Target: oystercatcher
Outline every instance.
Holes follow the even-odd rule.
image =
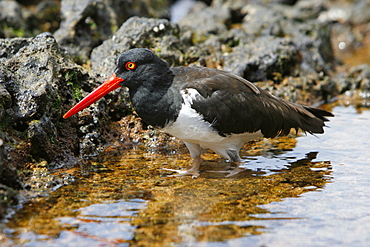
[[[239,150],[245,142],[261,137],[271,138],[287,135],[293,127],[296,131],[300,129],[309,133],[323,133],[324,122],[334,114],[324,110],[298,105],[278,98],[266,92],[247,80],[234,74],[219,70],[205,67],[178,67],[170,68],[167,63],[159,58],[148,49],[140,48],[135,48],[122,53],[117,60],[117,65],[112,76],[66,113],[63,117],[67,118],[87,107],[111,91],[123,86],[128,87],[130,96],[134,109],[144,122],[180,139],[185,143],[193,160],[193,167],[188,170],[180,170],[164,169],[177,172],[177,176],[189,175],[195,177],[199,176],[199,167],[202,161],[201,155],[203,149],[210,149],[236,164],[236,169],[230,171],[229,177],[241,171],[238,167],[241,161]]]

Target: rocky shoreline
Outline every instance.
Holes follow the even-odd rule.
[[[71,119],[65,120],[61,117],[65,112],[112,73],[117,56],[125,50],[137,47],[149,48],[173,66],[186,65],[199,65],[231,71],[255,83],[277,96],[295,102],[308,105],[317,105],[335,100],[337,96],[345,94],[358,94],[369,98],[370,84],[370,67],[366,64],[351,67],[341,61],[341,54],[368,44],[370,29],[370,4],[364,0],[353,3],[345,1],[268,1],[264,5],[253,1],[241,1],[215,0],[211,3],[197,2],[189,13],[177,23],[169,22],[171,1],[148,1],[122,5],[120,1],[87,0],[79,1],[62,0],[46,1],[33,1],[27,6],[14,1],[0,2],[2,9],[0,16],[0,125],[0,218],[6,214],[6,207],[18,204],[17,191],[30,189],[32,185],[29,178],[34,173],[33,167],[46,167],[46,170],[76,164],[95,156],[112,145],[130,146],[138,142],[138,138],[129,133],[121,133],[120,123],[129,126],[141,137],[143,132],[147,132],[139,141],[143,143],[154,141],[145,137],[155,130],[142,124],[135,116],[124,89],[108,95],[93,106]],[[57,183],[63,183],[63,179],[59,179],[39,186],[53,186]],[[167,137],[162,135],[157,141],[165,142]]]

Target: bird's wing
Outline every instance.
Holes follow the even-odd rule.
[[[212,124],[212,127],[224,136],[235,133],[254,132],[260,130],[265,137],[274,137],[278,135],[287,135],[292,127],[298,131],[299,128],[310,133],[323,133],[324,121],[328,121],[324,116],[332,116],[332,114],[323,110],[302,106],[277,98],[257,87],[257,86],[241,77],[226,72],[208,68],[204,68],[192,67],[188,68],[182,67],[175,71],[183,94],[187,95],[187,98],[191,99],[191,107],[204,117],[204,120]]]

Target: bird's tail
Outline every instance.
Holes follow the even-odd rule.
[[[304,110],[300,111],[299,112],[300,126],[299,126],[303,131],[308,132],[312,134],[316,133],[320,134],[325,132],[323,128],[326,124],[323,122],[330,121],[326,118],[335,116],[332,113],[325,110],[320,109],[311,107],[303,106],[298,106],[296,107],[300,107]]]

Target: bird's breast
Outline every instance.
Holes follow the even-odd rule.
[[[214,130],[211,123],[205,121],[202,116],[198,113],[188,104],[184,103],[181,108],[177,118],[175,121],[170,123],[163,128],[162,131],[172,135],[176,137],[185,141],[194,142],[192,141],[202,140],[206,142],[220,142],[224,137],[220,136],[217,131]]]

